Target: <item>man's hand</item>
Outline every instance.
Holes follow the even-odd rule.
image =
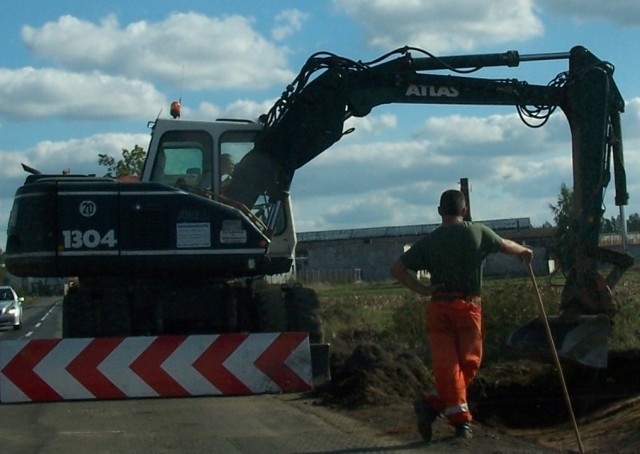
[[[531,249],[527,248],[523,248],[523,249],[518,255],[521,261],[525,263],[529,264],[532,262],[533,258],[533,252]]]
[[[441,285],[426,285],[424,284],[416,278],[415,272],[407,270],[402,260],[398,259],[392,265],[389,273],[403,285],[414,292],[424,296],[429,296]]]
[[[508,239],[502,238],[501,252],[511,255],[515,255],[519,257],[521,261],[527,263],[531,263],[533,259],[533,253],[532,249],[526,247],[519,244],[514,241]]]

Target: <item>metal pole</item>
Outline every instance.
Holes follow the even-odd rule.
[[[566,405],[571,418],[580,452],[582,454],[584,453],[584,448],[581,439],[580,434],[571,403],[561,365],[547,317],[542,299],[532,267],[531,263],[528,264],[529,273],[536,291],[548,341],[550,345],[558,372],[562,387]]]
[[[619,209],[620,213],[621,231],[622,237],[623,251],[628,254],[628,243],[627,226],[625,213],[624,206],[620,205]]]

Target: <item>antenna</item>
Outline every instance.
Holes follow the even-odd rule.
[[[171,107],[170,112],[172,118],[176,119],[180,118],[181,105],[182,101],[181,96],[182,88],[184,77],[184,63],[182,66],[182,71],[179,90],[179,100],[171,103]]]
[[[183,64],[182,63],[181,74],[181,75],[179,87],[179,101],[181,105],[182,101],[181,97],[183,88],[184,78],[185,65]]]

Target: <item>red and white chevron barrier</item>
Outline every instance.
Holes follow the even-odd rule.
[[[117,399],[145,397],[173,397],[207,395],[240,395],[306,391],[311,389],[312,377],[310,347],[307,333],[261,333],[255,334],[98,338],[52,339],[0,342],[0,403],[92,399]]]

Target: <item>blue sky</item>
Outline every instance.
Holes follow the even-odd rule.
[[[265,113],[313,52],[327,51],[366,62],[406,44],[440,55],[488,53],[516,50],[523,54],[565,52],[580,44],[616,67],[615,79],[626,101],[623,132],[630,201],[625,214],[640,212],[640,100],[638,44],[640,40],[640,2],[588,0],[435,0],[231,1],[147,2],[115,0],[111,2],[0,0],[4,13],[1,18],[0,105],[0,248],[6,244],[6,227],[14,191],[24,180],[21,161],[45,172],[58,173],[67,166],[75,173],[105,173],[96,163],[99,152],[119,156],[122,149],[148,144],[147,122],[158,115],[167,116],[171,100],[182,98],[182,119],[212,119],[218,117],[256,118]],[[556,201],[562,183],[572,184],[568,127],[563,114],[557,111],[547,126],[534,130],[523,125],[512,107],[471,107],[398,104],[377,108],[369,116],[348,122],[357,130],[296,173],[292,193],[298,231],[306,231],[417,224],[438,222],[436,208],[439,194],[465,178],[470,179],[472,213],[475,220],[530,217],[535,226],[553,218],[549,206]],[[477,73],[477,77],[516,78],[543,85],[566,68],[566,62],[541,62]],[[607,192],[605,217],[618,215],[612,184]]]

